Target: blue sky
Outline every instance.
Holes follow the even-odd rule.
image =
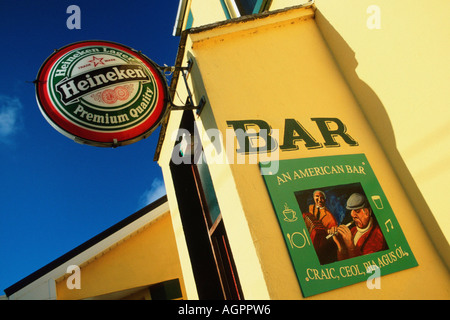
[[[160,1],[152,0],[105,1],[64,0],[29,1],[0,0],[0,33],[1,37],[0,56],[1,65],[0,86],[0,220],[0,295],[4,294],[3,290],[138,210],[165,193],[160,166],[153,160],[159,129],[147,139],[130,145],[112,149],[77,144],[53,129],[42,116],[36,101],[33,81],[42,63],[56,49],[74,42],[94,39],[114,41],[141,51],[159,65],[174,65],[179,39],[172,36],[179,0]],[[67,29],[66,22],[70,15],[66,11],[71,4],[81,8],[81,29]]]

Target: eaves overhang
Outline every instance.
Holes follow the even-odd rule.
[[[234,27],[238,30],[253,28],[255,28],[250,24],[255,21],[265,21],[270,24],[271,18],[278,17],[287,20],[293,17],[287,13],[292,13],[293,16],[304,18],[314,18],[315,6],[315,0],[310,0],[306,3],[295,6],[272,11],[267,11],[257,14],[243,16],[238,18],[221,21],[203,26],[192,28],[182,31],[176,59],[175,63],[175,67],[182,67],[182,64],[185,53],[187,39],[190,35],[196,41],[202,39],[229,32],[228,28]],[[170,112],[168,112],[166,117],[161,122],[161,128],[153,160],[157,162],[159,159],[166,133],[167,126],[170,118]],[[180,72],[175,72],[171,80],[169,91],[170,97],[174,97],[178,83]],[[303,9],[311,9],[307,11]]]
[[[26,287],[43,277],[50,277],[51,274],[60,274],[61,272],[55,272],[67,263],[75,261],[80,256],[87,252],[90,255],[98,254],[98,252],[115,243],[125,236],[135,231],[158,217],[162,214],[169,211],[167,196],[164,196],[124,219],[80,245],[24,278],[4,290],[6,296],[10,297]]]

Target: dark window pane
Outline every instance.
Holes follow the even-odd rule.
[[[235,2],[238,8],[241,15],[241,16],[253,14],[256,4],[259,1],[257,0],[235,0]]]
[[[197,164],[198,171],[200,178],[201,184],[203,189],[207,204],[209,213],[210,214],[211,222],[212,224],[216,220],[220,213],[220,211],[213,185],[208,166],[206,163]]]

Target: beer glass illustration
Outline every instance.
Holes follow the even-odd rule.
[[[382,209],[384,208],[383,205],[382,201],[379,195],[375,195],[371,197],[377,209]]]

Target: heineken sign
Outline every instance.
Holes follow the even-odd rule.
[[[166,113],[168,101],[168,93],[166,81],[155,63],[140,53],[126,46],[106,41],[85,41],[68,45],[56,51],[45,61],[39,71],[36,83],[36,94],[38,103],[42,113],[49,123],[58,131],[77,142],[96,146],[113,147],[129,144],[149,136],[158,125]]]

